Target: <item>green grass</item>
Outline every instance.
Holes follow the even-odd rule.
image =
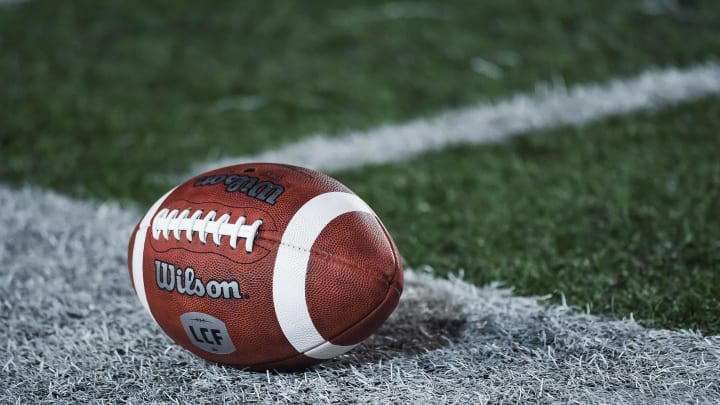
[[[591,1],[567,2],[490,0],[482,2],[257,2],[63,1],[34,1],[0,8],[0,183],[28,183],[85,198],[133,200],[147,205],[170,187],[156,178],[187,170],[192,164],[216,157],[259,152],[317,132],[330,134],[428,115],[445,109],[533,90],[535,84],[562,81],[570,85],[637,73],[651,66],[684,66],[720,57],[720,2],[709,0],[666,2]],[[632,312],[652,326],[699,328],[707,333],[720,333],[717,311],[720,306],[719,231],[718,100],[708,100],[656,115],[639,115],[603,122],[586,129],[567,129],[493,146],[455,149],[419,158],[410,163],[352,171],[338,176],[374,205],[393,231],[403,253],[413,265],[431,265],[443,274],[464,269],[467,278],[479,283],[501,279],[522,294],[564,293],[572,305],[621,316]]]
[[[711,333],[720,333],[720,167],[719,155],[720,100],[715,98],[683,106],[664,114],[641,114],[599,123],[586,128],[568,128],[545,134],[517,138],[507,144],[455,149],[420,157],[410,162],[345,173],[338,177],[369,202],[384,220],[411,266],[431,265],[440,275],[464,269],[466,278],[480,284],[499,279],[521,294],[565,293],[569,304],[584,309],[587,304],[593,313],[609,313],[626,318],[631,312],[649,326],[695,328]]]
[[[223,155],[257,152],[315,132],[335,133],[348,128],[360,129],[388,121],[398,121],[481,100],[499,98],[516,91],[532,90],[536,83],[562,80],[571,83],[604,80],[611,76],[636,73],[652,65],[686,65],[720,55],[720,3],[713,1],[688,1],[650,13],[640,2],[612,1],[559,2],[506,0],[412,3],[351,2],[232,2],[88,1],[36,1],[0,8],[0,180],[13,183],[28,182],[84,197],[134,199],[148,203],[168,186],[154,183],[151,176],[186,170],[191,163]]]

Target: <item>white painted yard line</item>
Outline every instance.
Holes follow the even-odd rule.
[[[0,382],[0,403],[35,403],[53,394],[71,402],[88,402],[93,399],[121,395],[130,402],[206,402],[208,386],[215,390],[210,400],[237,398],[240,403],[248,392],[262,402],[355,402],[359,398],[368,403],[404,402],[435,403],[720,403],[720,336],[705,336],[687,331],[645,329],[631,320],[613,320],[575,312],[566,307],[540,304],[534,297],[516,297],[510,290],[491,285],[480,288],[455,279],[443,280],[415,271],[406,271],[404,292],[397,310],[376,334],[342,358],[305,373],[251,373],[209,365],[168,340],[143,309],[132,288],[127,269],[127,245],[130,233],[143,214],[114,205],[79,201],[34,188],[12,189],[0,184],[0,298]],[[118,376],[132,383],[128,388],[118,384]]]
[[[444,112],[432,118],[418,119],[402,124],[385,125],[366,132],[351,132],[335,137],[316,135],[288,145],[256,155],[233,157],[204,163],[194,166],[191,175],[219,167],[245,162],[259,161],[288,163],[330,172],[367,165],[381,164],[409,158],[416,155],[460,144],[476,144],[500,141],[519,134],[567,125],[581,125],[610,116],[626,114],[634,111],[655,109],[710,95],[720,94],[720,64],[707,63],[684,69],[673,68],[649,70],[635,77],[615,79],[603,84],[580,85],[569,89],[555,88],[530,94],[517,95],[494,104],[482,104],[458,110]]]

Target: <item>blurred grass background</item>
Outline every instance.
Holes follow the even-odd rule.
[[[720,1],[577,1],[573,2],[524,1],[382,2],[298,2],[84,1],[34,1],[0,7],[0,182],[17,185],[28,183],[82,198],[127,200],[147,204],[171,186],[156,179],[213,158],[263,151],[314,133],[334,134],[429,115],[444,110],[533,90],[538,86],[571,85],[637,73],[653,66],[685,66],[717,59],[720,54]],[[538,136],[517,138],[507,144],[453,149],[378,168],[352,170],[337,176],[371,203],[386,222],[411,266],[431,265],[440,274],[464,269],[466,278],[478,283],[501,279],[521,294],[565,293],[570,305],[623,317],[631,312],[651,326],[698,328],[708,333],[719,333],[718,194],[718,99],[711,99],[655,114],[637,114],[581,128],[560,129]]]
[[[720,147],[720,101],[716,98],[685,105],[662,114],[644,113],[609,120],[583,128],[562,129],[530,137],[520,137],[501,145],[457,148],[415,159],[407,164],[355,170],[338,177],[349,184],[381,214],[410,265],[429,265],[442,274],[463,269],[466,277],[480,284],[502,279],[519,294],[552,294],[558,303],[563,293],[569,303],[595,313],[609,313],[622,318],[633,314],[649,326],[700,329],[712,334],[720,332],[717,314],[720,307],[720,164],[717,158]]]
[[[220,156],[258,152],[316,132],[334,134],[347,129],[363,129],[388,121],[399,121],[483,100],[497,99],[519,91],[531,91],[537,83],[602,81],[612,76],[634,74],[650,66],[685,65],[706,60],[720,51],[720,5],[714,1],[651,1],[561,2],[531,1],[383,2],[373,1],[344,3],[320,1],[305,4],[288,1],[220,1],[210,4],[188,1],[70,1],[32,1],[0,8],[0,149],[3,155],[0,179],[17,184],[24,181],[83,197],[127,198],[148,203],[168,185],[153,182],[150,175],[186,170],[191,163]]]

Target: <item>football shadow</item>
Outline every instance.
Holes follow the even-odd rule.
[[[405,290],[396,310],[380,328],[360,345],[346,354],[317,366],[324,368],[347,368],[351,365],[358,365],[414,356],[443,347],[449,346],[459,341],[467,321],[461,309],[447,292],[434,290],[430,284],[419,282],[406,282]]]

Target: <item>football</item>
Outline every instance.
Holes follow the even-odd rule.
[[[141,304],[165,333],[181,346],[202,358],[218,363],[258,370],[288,370],[305,368],[348,351],[372,334],[388,317],[397,305],[403,286],[402,266],[399,253],[387,230],[369,206],[349,189],[333,178],[313,170],[282,164],[254,163],[221,168],[190,179],[171,190],[155,202],[133,231],[129,242],[128,255],[130,279]]]

